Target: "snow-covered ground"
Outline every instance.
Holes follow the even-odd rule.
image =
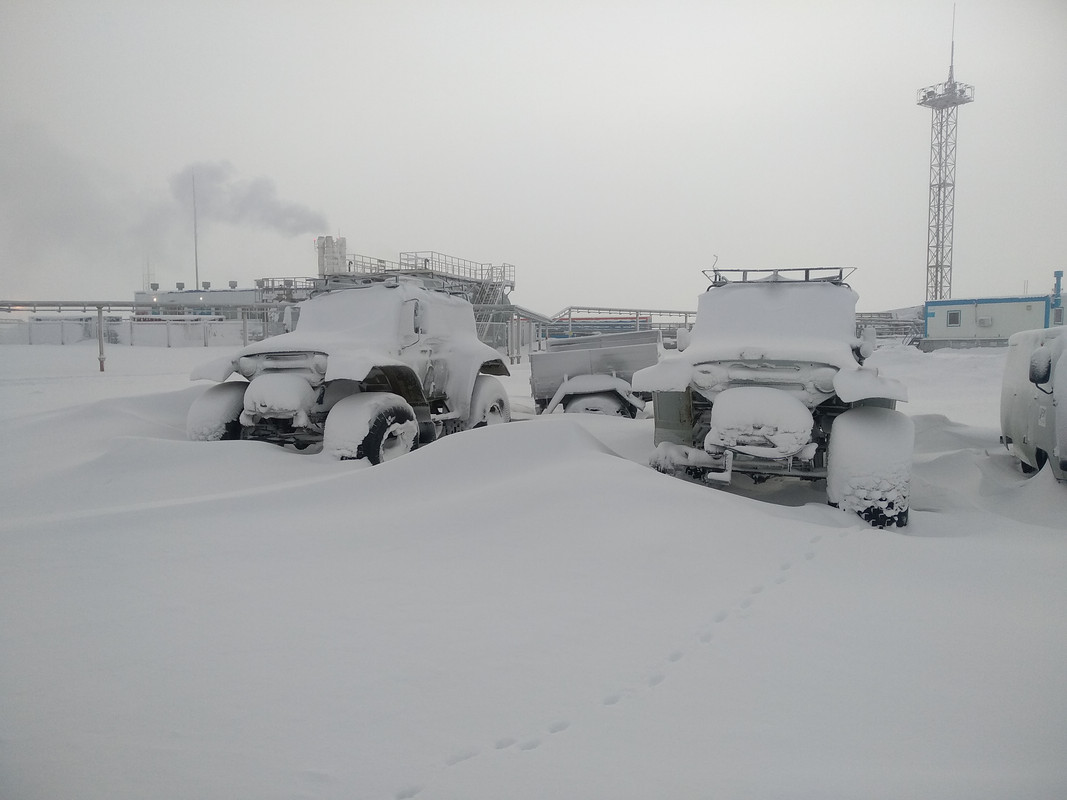
[[[250,442],[185,442],[185,413],[200,388],[187,381],[188,370],[217,351],[110,347],[100,374],[94,346],[0,346],[0,407],[4,408],[0,533],[0,798],[34,798],[419,798],[1037,798],[1067,798],[1067,490],[1045,471],[1027,481],[996,439],[1003,350],[922,353],[901,348],[878,351],[871,362],[909,386],[917,443],[910,527],[882,532],[824,504],[824,486],[774,482],[713,489],[662,475],[646,466],[652,447],[651,421],[565,415],[533,418],[525,363],[506,381],[519,422],[455,435],[374,469]]]

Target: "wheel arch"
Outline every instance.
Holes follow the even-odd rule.
[[[483,361],[479,369],[479,374],[494,375],[492,376],[503,377],[510,376],[510,372],[501,358]]]
[[[436,439],[436,430],[430,414],[429,404],[422,386],[414,371],[406,365],[379,365],[370,370],[364,383],[372,385],[385,383],[389,391],[403,398],[412,408],[419,425],[418,445],[426,444]]]

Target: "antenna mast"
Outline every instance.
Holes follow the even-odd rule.
[[[954,32],[955,10],[954,5],[948,78],[946,82],[923,88],[918,91],[917,104],[932,109],[930,164],[927,279],[926,300],[951,299],[951,287],[957,122],[957,107],[974,101],[974,87],[956,81],[954,75]]]
[[[198,265],[198,245],[197,222],[197,208],[196,199],[195,172],[192,172],[192,179],[193,218],[194,226],[194,275],[195,279],[193,289],[199,291],[200,287]]]

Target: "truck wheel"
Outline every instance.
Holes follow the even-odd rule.
[[[844,510],[854,512],[876,528],[903,527],[908,523],[911,465],[914,442],[914,425],[909,417],[894,410],[877,407],[857,407],[843,413],[834,420],[830,432],[827,457],[827,495],[830,503]]]
[[[626,403],[613,392],[605,392],[593,394],[573,396],[564,402],[564,413],[584,413],[626,417],[632,415],[627,412]]]
[[[231,440],[240,438],[241,427],[239,417],[243,409],[244,393],[249,384],[243,380],[216,384],[209,387],[193,401],[188,412],[186,429],[188,438],[194,441],[206,441]]]
[[[494,376],[486,375],[477,375],[472,395],[470,411],[467,423],[467,428],[472,429],[494,424],[510,422],[511,418],[510,400],[501,381]]]
[[[322,451],[341,460],[367,459],[373,465],[394,459],[408,452],[414,447],[418,434],[418,426],[413,409],[401,396],[385,392],[367,392],[348,396],[337,402],[326,417]]]

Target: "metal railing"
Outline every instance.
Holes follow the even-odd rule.
[[[668,330],[678,328],[689,328],[696,319],[696,311],[650,309],[570,306],[553,315],[552,322],[546,328],[549,336],[569,336],[578,334],[599,333],[644,330]]]

